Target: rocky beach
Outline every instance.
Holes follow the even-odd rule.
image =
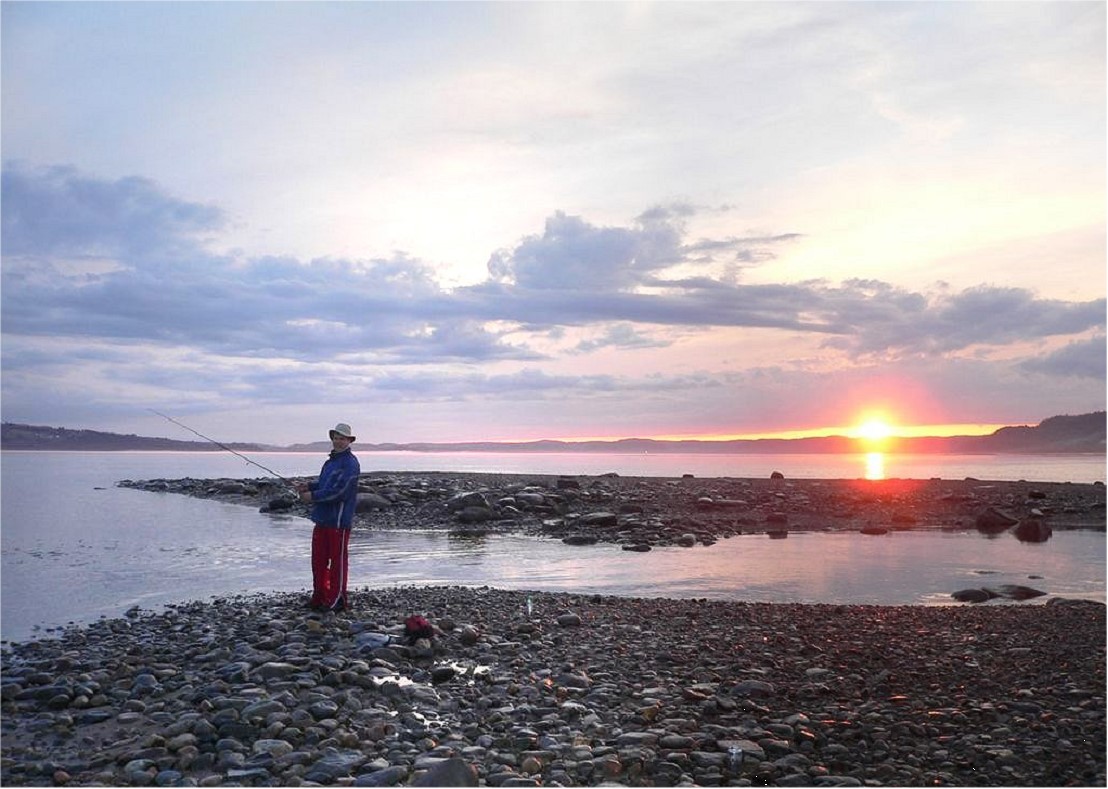
[[[834,606],[633,599],[454,588],[359,589],[352,613],[309,614],[302,594],[263,595],[173,606],[158,615],[141,612],[67,632],[59,639],[17,645],[4,653],[2,779],[5,785],[252,786],[300,785],[549,786],[627,785],[926,786],[1103,786],[1105,781],[1105,618],[1102,604],[1058,600],[1043,606],[927,607]],[[410,613],[423,613],[438,629],[434,639],[407,644],[401,622]]]
[[[629,551],[692,543],[708,544],[737,534],[764,533],[781,536],[792,530],[880,531],[918,529],[976,529],[996,534],[1011,528],[1030,541],[1046,538],[1053,529],[1105,530],[1105,486],[1101,484],[930,479],[842,480],[786,479],[777,473],[765,479],[624,477],[613,473],[596,476],[566,476],[432,472],[362,474],[355,529],[433,529],[464,533],[519,533],[583,544],[616,543]],[[258,508],[264,512],[308,513],[283,482],[272,479],[188,479],[122,480],[120,486],[220,500]]]
[[[810,605],[635,598],[453,587],[355,589],[350,612],[312,613],[302,594],[272,593],[181,604],[66,629],[55,638],[8,645],[3,649],[1,782],[8,785],[247,786],[325,785],[522,786],[658,785],[897,786],[1101,786],[1105,784],[1105,606],[1053,597],[1044,606],[1017,602],[935,607]],[[607,542],[632,550],[712,541],[753,531],[784,539],[791,530],[974,529],[1042,542],[1056,529],[1104,529],[1104,486],[968,480],[831,480],[563,477],[433,473],[366,474],[362,479],[357,528],[518,532],[574,543]],[[270,480],[185,480],[124,481],[126,487],[218,499],[275,512],[300,512],[282,486]],[[435,627],[435,638],[410,642],[402,626],[408,614],[424,614]]]

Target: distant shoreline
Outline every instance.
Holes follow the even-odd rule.
[[[355,446],[363,452],[492,452],[504,454],[526,453],[695,454],[861,454],[880,451],[889,454],[1104,454],[1106,450],[1106,412],[1100,411],[1076,416],[1053,416],[1034,426],[1011,426],[983,436],[917,437],[892,437],[878,444],[844,436],[829,436],[788,439],[692,440],[664,440],[633,438],[605,441],[576,441],[542,440],[522,442],[434,442],[380,443],[360,442]],[[278,446],[263,443],[191,441],[5,422],[0,427],[0,449],[93,451],[227,451],[247,453],[272,452],[329,452],[328,441]]]
[[[749,455],[764,456],[787,455],[865,455],[876,453],[893,456],[920,456],[931,455],[992,457],[997,456],[1031,456],[1038,455],[1053,456],[1108,457],[1104,451],[1029,450],[1015,451],[962,450],[958,451],[880,450],[859,449],[839,451],[811,451],[789,450],[761,451],[741,450],[670,450],[651,453],[628,450],[579,449],[575,448],[557,449],[531,449],[523,451],[507,451],[500,446],[492,446],[482,449],[436,449],[382,448],[372,445],[357,447],[358,454],[400,454],[404,453],[424,455],[441,454],[537,454],[548,455],[577,454],[622,456],[647,454],[668,455]],[[0,445],[0,453],[120,453],[153,454],[206,453],[219,454],[227,451],[217,447],[201,447],[178,449],[116,448],[112,449],[83,448],[29,447],[11,448]],[[316,455],[330,450],[322,447],[305,449],[264,449],[244,450],[253,455]]]

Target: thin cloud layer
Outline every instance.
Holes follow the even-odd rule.
[[[960,291],[915,292],[878,280],[744,284],[727,265],[757,257],[761,267],[772,266],[773,249],[800,235],[793,231],[764,236],[689,239],[685,221],[698,210],[688,206],[654,207],[623,226],[603,226],[558,211],[542,230],[492,254],[486,282],[447,289],[429,265],[400,253],[384,260],[249,258],[213,253],[208,243],[227,223],[219,207],[179,200],[146,178],[98,179],[68,167],[33,168],[11,163],[3,171],[3,314],[5,403],[29,408],[32,384],[61,370],[97,372],[57,380],[56,387],[107,401],[133,388],[137,393],[191,392],[194,405],[225,403],[238,396],[252,402],[288,403],[305,398],[303,380],[308,375],[333,397],[352,401],[587,400],[614,394],[666,399],[717,390],[723,401],[751,385],[751,378],[737,371],[630,375],[554,372],[563,361],[608,350],[677,349],[699,330],[768,330],[791,336],[810,336],[833,358],[862,370],[875,363],[905,365],[913,358],[955,359],[962,353],[1006,349],[994,366],[1037,376],[1103,381],[1105,302],[1043,299],[1024,289],[984,285]],[[1027,358],[1020,349],[1067,337],[1070,344]],[[480,366],[516,364],[516,371],[485,371]]]
[[[1106,374],[1106,359],[1108,359],[1108,347],[1105,336],[1101,335],[1086,340],[1071,342],[1058,350],[1025,360],[1021,365],[1025,370],[1054,378],[1063,377],[1104,381]]]
[[[831,335],[826,344],[854,355],[957,352],[978,345],[1000,346],[1104,328],[1104,299],[1075,303],[1039,299],[1026,290],[983,286],[955,293],[919,294],[883,282],[854,280],[836,285],[820,281],[757,286],[728,282],[694,259],[709,241],[686,245],[683,226],[674,213],[658,211],[625,227],[600,227],[560,212],[548,219],[544,232],[492,257],[488,282],[452,290],[441,287],[429,265],[403,256],[365,261],[277,258],[241,259],[208,253],[195,235],[218,228],[221,211],[176,200],[142,178],[103,183],[63,167],[34,171],[13,167],[3,173],[12,190],[4,195],[4,332],[13,335],[76,335],[107,340],[144,340],[193,346],[221,354],[309,359],[321,349],[410,365],[448,359],[472,362],[537,359],[541,355],[524,346],[507,344],[491,322],[505,322],[534,329],[621,324],[625,341],[631,326],[754,327]],[[58,277],[63,264],[84,260],[110,261],[109,269],[97,273],[78,270]],[[666,279],[665,271],[692,264],[706,269],[699,277]],[[124,242],[142,224],[141,244]]]

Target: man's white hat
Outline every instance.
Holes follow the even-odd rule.
[[[357,439],[352,433],[350,425],[345,423],[338,423],[334,428],[329,431],[329,437],[334,437],[337,433],[337,435],[349,438],[353,441]]]

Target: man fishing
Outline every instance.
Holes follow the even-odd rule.
[[[356,507],[360,464],[350,447],[356,439],[347,423],[340,423],[328,432],[333,445],[330,455],[323,465],[317,481],[310,483],[298,483],[296,487],[302,501],[312,504],[310,517],[313,522],[312,555],[313,592],[309,605],[313,610],[338,612],[347,609],[348,547]]]

